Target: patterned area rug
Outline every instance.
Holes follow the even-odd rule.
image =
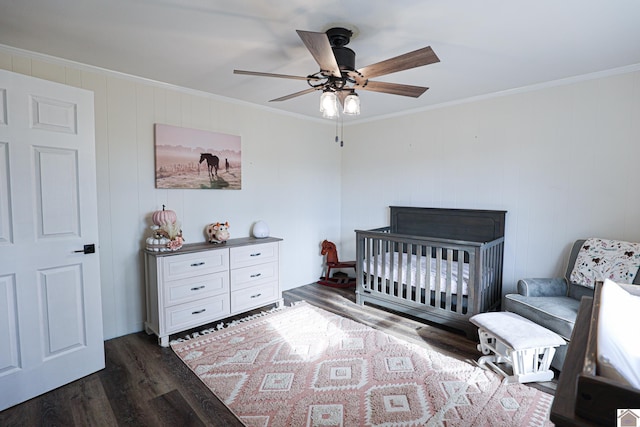
[[[304,303],[256,316],[187,340],[170,344],[174,351],[207,386],[248,426],[542,426],[553,425],[548,419],[552,396],[528,386],[519,384],[502,384],[502,377],[476,366],[398,339],[375,329]]]

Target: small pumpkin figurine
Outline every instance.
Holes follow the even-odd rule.
[[[174,251],[180,249],[185,241],[182,235],[181,225],[177,218],[175,211],[165,209],[165,205],[163,205],[161,210],[155,211],[152,215],[152,222],[155,224],[151,227],[153,235],[146,240],[147,249],[158,252],[169,251]]]
[[[175,212],[171,210],[165,210],[165,204],[162,205],[162,210],[155,211],[152,216],[152,220],[154,224],[160,227],[166,224],[174,224],[177,220],[177,216]]]

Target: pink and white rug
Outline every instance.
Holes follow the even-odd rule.
[[[248,426],[552,426],[548,418],[553,396],[523,384],[502,384],[502,377],[474,365],[398,339],[375,329],[320,309],[303,302],[291,307],[270,312],[184,341],[171,343],[172,348],[190,369]]]

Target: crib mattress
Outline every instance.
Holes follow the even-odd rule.
[[[417,255],[394,252],[385,252],[383,264],[383,254],[377,256],[378,265],[376,269],[374,256],[368,261],[363,259],[363,271],[367,274],[375,274],[381,278],[406,285],[415,286],[419,285],[424,290],[428,284],[430,290],[435,292],[438,281],[441,292],[446,292],[449,260],[440,260],[440,277],[438,277],[438,259],[421,256],[419,264]],[[457,294],[459,286],[458,261],[451,261],[451,294]],[[462,263],[462,295],[468,295],[469,269],[469,263]],[[406,268],[410,261],[410,269]]]

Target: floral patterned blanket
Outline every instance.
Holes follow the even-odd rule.
[[[640,243],[634,243],[616,240],[610,240],[595,238],[591,238],[586,240],[579,252],[570,278],[571,282],[594,289],[596,281],[603,281],[608,278],[618,283],[632,283],[640,266]]]

